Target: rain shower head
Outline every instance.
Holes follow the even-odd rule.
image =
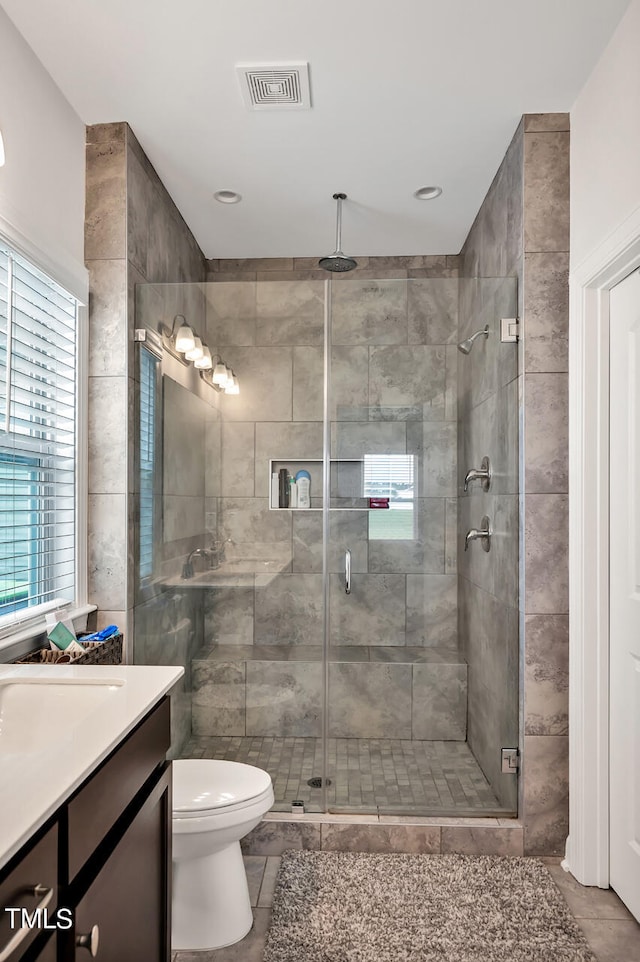
[[[357,261],[354,259],[345,255],[341,249],[341,239],[342,201],[345,200],[347,195],[343,193],[334,193],[333,198],[337,203],[336,249],[332,254],[322,258],[319,261],[319,267],[330,272],[340,273],[350,271],[357,267]]]
[[[489,327],[487,324],[485,328],[478,331],[473,334],[467,339],[461,342],[457,346],[459,351],[467,356],[471,352],[474,342],[477,338],[483,335],[488,338],[489,334]]]

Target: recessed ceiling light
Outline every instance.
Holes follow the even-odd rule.
[[[232,204],[239,203],[242,198],[240,194],[234,191],[226,189],[217,190],[213,195],[214,199],[223,204]]]
[[[443,191],[441,186],[426,186],[420,188],[414,192],[414,197],[419,200],[430,200],[439,197]]]

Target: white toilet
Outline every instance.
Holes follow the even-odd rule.
[[[269,773],[253,766],[229,761],[202,759],[173,761],[173,854],[172,949],[201,950],[221,948],[239,941],[249,932],[253,922],[246,876],[239,841],[258,824],[275,801]]]

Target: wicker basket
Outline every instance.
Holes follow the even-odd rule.
[[[73,659],[63,651],[55,651],[48,648],[40,649],[30,653],[17,660],[16,664],[42,664],[49,663],[58,664],[89,665],[97,664],[110,665],[118,665],[122,663],[123,635],[120,633],[112,636],[103,642],[82,642],[82,637],[78,638],[79,643],[85,647],[85,651]]]

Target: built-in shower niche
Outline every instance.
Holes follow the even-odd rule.
[[[391,540],[412,540],[415,535],[414,513],[417,490],[416,456],[412,454],[380,454],[364,454],[361,458],[332,458],[329,462],[329,478],[330,506],[332,510],[369,511],[369,537]],[[321,459],[269,459],[268,482],[269,505],[271,510],[321,510],[323,505],[324,469]],[[299,471],[306,471],[310,476],[311,508],[280,504],[279,474],[283,470],[294,479]]]

